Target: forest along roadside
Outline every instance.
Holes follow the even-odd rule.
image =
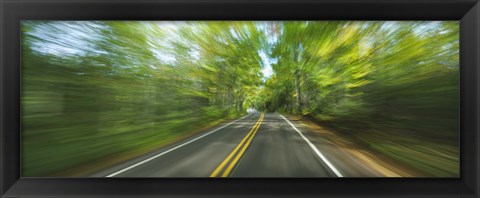
[[[291,115],[286,115],[286,118],[292,122],[296,127],[300,129],[315,146],[324,153],[329,160],[333,162],[336,167],[340,170],[345,177],[410,177],[422,175],[423,174],[404,166],[389,158],[375,151],[360,143],[353,138],[329,128],[321,125],[303,116]]]
[[[180,23],[164,21],[26,21],[21,22],[22,44],[22,138],[21,177],[82,176],[81,171],[89,171],[121,158],[125,160],[130,157],[186,136],[228,118],[243,114],[251,107],[261,112],[277,112],[308,117],[326,129],[315,130],[318,149],[352,171],[366,174],[411,175],[418,177],[460,177],[460,102],[459,21],[211,21],[207,22],[187,21]],[[278,141],[274,146],[289,148]],[[262,131],[274,132],[260,127],[260,136]],[[305,155],[313,153],[302,150]]]

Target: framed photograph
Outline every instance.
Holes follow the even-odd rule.
[[[476,0],[396,0],[390,1],[260,0],[196,0],[176,1],[158,0],[24,1],[2,0],[0,6],[1,19],[0,116],[0,197],[341,197],[479,197],[479,129],[480,3]]]

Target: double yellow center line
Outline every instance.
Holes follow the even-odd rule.
[[[210,177],[227,177],[231,172],[242,156],[250,144],[258,130],[263,120],[264,115],[262,112],[259,118],[254,126],[249,132],[242,140],[237,146],[217,168],[211,173]],[[222,172],[223,169],[223,174]]]

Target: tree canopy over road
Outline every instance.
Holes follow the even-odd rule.
[[[366,22],[326,21],[251,22],[245,21],[197,22],[49,21],[23,21],[22,29],[22,176],[66,175],[83,171],[77,168],[93,162],[108,164],[104,159],[117,159],[141,154],[209,128],[229,119],[237,118],[247,113],[247,109],[301,116],[335,130],[364,146],[429,176],[459,176],[459,22]]]

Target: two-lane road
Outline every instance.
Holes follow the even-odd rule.
[[[92,176],[120,177],[339,177],[343,176],[340,170],[336,169],[335,165],[331,162],[327,158],[297,127],[281,115],[270,113],[252,113],[244,117],[232,122],[224,124],[204,133],[172,145],[150,154],[110,168]]]

